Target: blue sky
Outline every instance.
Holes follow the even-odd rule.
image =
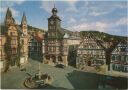
[[[58,1],[54,0],[54,3],[53,1],[25,1],[27,0],[12,1],[8,0],[10,1],[1,1],[0,16],[0,22],[3,22],[5,17],[5,14],[8,6],[11,10],[14,18],[15,18],[17,23],[20,24],[23,12],[25,12],[25,13],[27,17],[28,24],[39,28],[46,29],[47,29],[47,17],[48,19],[51,15],[51,11],[55,2],[55,5],[58,10],[58,15],[61,19],[62,20],[61,25],[64,28],[68,29],[72,31],[81,31],[85,30],[86,31],[90,30],[94,30],[102,32],[105,32],[110,34],[124,36],[128,35],[127,26],[128,20],[127,13],[127,7],[128,9],[127,2],[125,1],[102,1],[86,1],[72,0]]]

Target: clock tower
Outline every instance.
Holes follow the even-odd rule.
[[[52,10],[52,15],[49,19],[48,17],[48,37],[51,38],[61,38],[59,36],[61,33],[61,19],[60,19],[58,15],[57,17],[57,14],[58,10],[54,7]]]
[[[63,49],[64,51],[63,39],[64,33],[62,29],[61,28],[61,20],[57,14],[58,10],[54,7],[52,10],[52,14],[50,18],[48,18],[48,30],[47,35],[45,41],[45,53],[43,57],[44,57],[44,63],[49,63],[47,64],[55,65],[60,64],[67,65],[66,61],[65,63],[66,59],[65,61],[64,57],[63,53],[64,55]]]

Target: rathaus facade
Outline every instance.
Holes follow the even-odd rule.
[[[49,19],[48,17],[48,31],[46,35],[45,42],[45,50],[43,61],[45,64],[49,64],[54,66],[58,64],[61,64],[67,66],[68,64],[67,60],[68,52],[68,46],[66,41],[65,41],[66,39],[64,38],[65,34],[61,28],[61,19],[57,16],[57,12],[58,12],[56,8],[54,7],[52,10],[52,15]]]

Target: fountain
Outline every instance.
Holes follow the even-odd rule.
[[[37,73],[33,76],[28,73],[26,73],[30,76],[29,77],[25,79],[24,83],[25,87],[29,88],[33,89],[31,88],[36,88],[45,86],[51,84],[52,80],[52,76],[51,78],[48,74],[41,74],[40,67],[40,62],[39,65],[38,73]]]

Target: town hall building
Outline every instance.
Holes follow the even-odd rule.
[[[56,8],[54,7],[52,10],[52,15],[49,19],[48,17],[48,31],[45,38],[45,51],[44,55],[43,62],[54,66],[54,65],[61,64],[67,66],[68,64],[67,60],[68,52],[68,45],[65,43],[67,43],[64,38],[65,34],[61,27],[61,19],[60,19],[58,15],[57,17],[57,12],[58,12]]]

